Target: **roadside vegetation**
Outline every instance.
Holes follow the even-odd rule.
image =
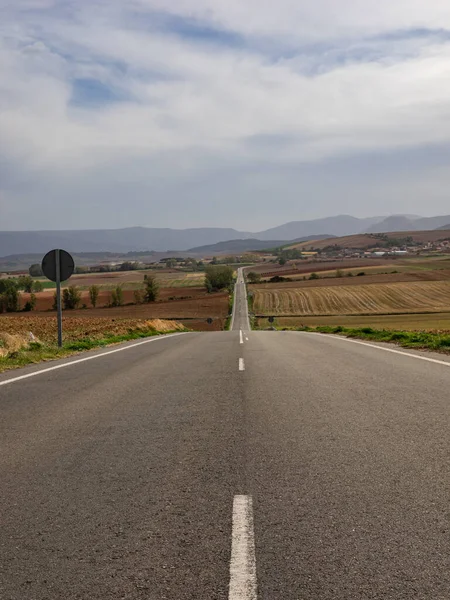
[[[156,320],[134,320],[94,319],[90,320],[70,318],[64,320],[64,335],[65,341],[62,348],[58,348],[56,344],[56,319],[51,320],[43,318],[24,318],[3,319],[0,334],[0,372],[32,364],[64,357],[80,352],[103,347],[127,341],[177,332],[188,331],[182,324],[172,321]]]
[[[407,348],[425,349],[448,353],[450,354],[450,332],[423,332],[401,331],[379,330],[370,327],[356,328],[346,328],[341,326],[331,327],[333,326],[311,327],[306,326],[290,329],[294,331],[315,332],[326,334],[333,334],[347,337],[373,341],[394,343],[402,347]]]

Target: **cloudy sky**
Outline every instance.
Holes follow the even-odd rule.
[[[0,0],[0,230],[117,227],[137,225],[160,227],[225,226],[257,231],[287,221],[345,213],[360,216],[401,213],[428,215],[450,213],[450,2],[443,0],[178,0]]]

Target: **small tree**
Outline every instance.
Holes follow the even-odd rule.
[[[96,307],[99,294],[99,286],[95,285],[91,285],[89,289],[89,295],[91,304],[94,309]]]
[[[309,280],[315,280],[320,279],[320,277],[317,273],[313,272],[315,273],[311,273],[310,277],[309,275]]]
[[[122,287],[119,285],[112,291],[111,296],[111,305],[114,307],[118,307],[123,305],[123,291]]]
[[[18,290],[16,286],[9,286],[0,296],[0,312],[16,312],[20,310],[20,305],[19,294]]]
[[[32,264],[29,269],[29,273],[31,277],[42,277],[43,275],[42,269],[40,264],[36,263],[37,264]]]
[[[205,268],[205,287],[209,293],[216,290],[227,289],[231,289],[234,281],[234,272],[231,266],[215,266],[211,265]]]
[[[33,283],[33,290],[35,293],[42,292],[44,288],[44,286],[42,282],[38,280],[35,280]]]
[[[149,275],[145,275],[144,279],[145,283],[145,287],[144,296],[146,302],[155,302],[159,294],[159,285],[157,280],[155,276]]]
[[[341,269],[337,269],[335,275],[336,278],[341,278],[343,277],[343,273]]]
[[[71,286],[63,290],[63,299],[62,297],[64,309],[69,310],[78,308],[81,301],[81,294],[76,286]]]
[[[36,295],[33,293],[31,293],[30,298],[25,304],[23,309],[24,311],[25,312],[29,312],[35,309],[36,305]]]
[[[250,272],[247,274],[247,278],[250,283],[259,283],[261,280],[261,274],[254,272]]]
[[[281,256],[278,261],[278,262],[280,266],[284,266],[287,262],[287,259],[283,256]]]

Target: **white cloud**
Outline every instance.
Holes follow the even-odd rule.
[[[438,1],[423,2],[381,1],[368,10],[368,2],[334,2],[327,0],[297,2],[286,0],[280,2],[180,0],[169,4],[158,0],[135,0],[126,4],[115,2],[36,2],[7,3],[0,54],[0,156],[26,179],[53,182],[63,191],[72,177],[109,173],[113,182],[120,164],[129,171],[129,185],[146,186],[150,171],[132,169],[133,161],[163,164],[159,177],[204,178],[213,186],[210,175],[221,164],[234,166],[235,172],[263,163],[280,166],[313,163],[370,152],[392,152],[450,143],[450,41],[425,36],[398,42],[381,38],[400,29],[450,27],[450,4]],[[153,11],[170,11],[178,17],[197,19],[204,26],[225,28],[247,38],[245,43],[237,45],[199,36],[155,27],[161,20],[151,16]],[[82,106],[71,103],[74,79],[94,79],[122,94],[121,100]],[[377,60],[365,56],[368,48],[381,54]],[[323,46],[305,48],[305,42],[315,42]],[[3,191],[3,199],[14,192]],[[32,202],[34,191],[31,185],[29,193]]]

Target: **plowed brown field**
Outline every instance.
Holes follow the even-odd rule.
[[[273,289],[254,289],[254,313],[261,315],[333,315],[390,314],[450,311],[450,282],[431,281],[426,282],[390,283],[375,285],[344,285],[332,287],[325,287]]]

